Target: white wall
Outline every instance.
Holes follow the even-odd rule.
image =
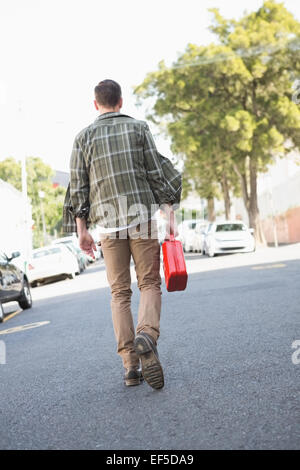
[[[299,154],[292,153],[283,159],[276,158],[274,165],[269,166],[268,173],[260,175],[258,182],[258,196],[260,213],[262,218],[266,218],[274,213],[274,215],[284,213],[290,208],[300,206],[300,166],[295,162],[299,160]]]
[[[32,234],[26,236],[25,215],[24,205],[22,197],[22,193],[17,190],[11,185],[0,179],[0,212],[1,216],[0,237],[0,250],[8,254],[14,251],[20,251],[23,257],[16,259],[17,263],[21,268],[23,263],[23,258],[28,250],[28,245],[30,250],[32,249]],[[31,220],[31,205],[28,208],[28,212],[29,224]]]
[[[257,188],[258,192],[258,202],[261,219],[267,218],[273,214],[278,215],[284,213],[290,208],[300,206],[300,165],[299,167],[300,158],[299,154],[291,152],[289,155],[283,158],[276,157],[273,165],[269,165],[267,172],[259,175]],[[241,215],[244,221],[248,224],[248,216],[243,203],[243,199],[232,199],[233,204],[232,211],[235,215]]]

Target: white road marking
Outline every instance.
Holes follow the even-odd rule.
[[[39,327],[50,323],[50,321],[44,321],[42,322],[38,322],[22,325],[15,327],[10,328],[5,330],[1,330],[0,333],[0,335],[13,333]]]
[[[274,264],[270,265],[264,265],[258,266],[254,266],[251,268],[255,270],[270,269],[277,268],[286,267],[286,264]]]

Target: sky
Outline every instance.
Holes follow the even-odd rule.
[[[120,82],[124,99],[123,112],[139,119],[145,119],[145,107],[137,108],[133,87],[141,83],[148,73],[155,70],[162,59],[170,66],[189,43],[204,45],[217,40],[208,29],[212,17],[207,8],[219,8],[222,15],[229,18],[239,18],[244,12],[258,9],[262,4],[262,0],[148,0],[143,0],[0,0],[0,161],[10,156],[20,159],[26,156],[38,156],[55,169],[67,171],[74,138],[79,131],[98,117],[93,102],[93,91],[96,84],[107,77]],[[150,124],[155,135],[158,148],[166,156],[171,157],[169,142],[157,134],[157,130]],[[296,0],[284,0],[285,5],[300,21],[300,2]]]

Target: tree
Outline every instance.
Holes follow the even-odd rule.
[[[19,191],[22,191],[21,167],[21,163],[17,161],[12,157],[10,157],[0,162],[0,179],[9,183],[13,186]]]
[[[158,118],[164,117],[173,143],[173,151],[185,153],[185,164],[189,174],[192,166],[199,168],[192,176],[200,182],[198,186],[202,192],[202,181],[210,177],[212,182],[221,186],[228,211],[228,201],[229,187],[234,192],[241,190],[251,226],[255,229],[257,239],[262,241],[257,196],[257,174],[266,170],[275,155],[285,156],[292,148],[300,148],[300,108],[292,101],[293,85],[300,68],[300,25],[282,4],[266,0],[258,11],[246,15],[238,21],[224,19],[217,10],[212,10],[214,20],[211,29],[217,36],[219,43],[206,46],[187,45],[186,50],[169,69],[161,62],[156,72],[150,73],[135,91],[139,98],[156,97],[150,119],[157,123]]]
[[[54,234],[54,230],[60,231],[61,227],[62,211],[65,192],[65,189],[60,187],[54,188],[52,182],[52,178],[54,171],[39,158],[35,157],[26,157],[27,182],[28,196],[31,202],[32,208],[32,216],[34,221],[33,242],[35,248],[43,245],[45,241],[43,231],[43,215],[44,217],[45,227],[48,233]],[[11,184],[20,191],[22,190],[21,173],[21,163],[10,157],[0,163],[0,178]]]

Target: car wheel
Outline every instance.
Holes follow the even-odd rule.
[[[0,302],[0,323],[2,323],[4,319],[4,312],[2,304]]]
[[[213,249],[211,248],[209,248],[208,251],[208,253],[207,253],[209,257],[214,257],[215,254]]]
[[[29,284],[27,280],[25,278],[24,280],[24,284],[21,296],[19,300],[18,299],[19,306],[23,309],[28,309],[32,307],[32,299]]]

